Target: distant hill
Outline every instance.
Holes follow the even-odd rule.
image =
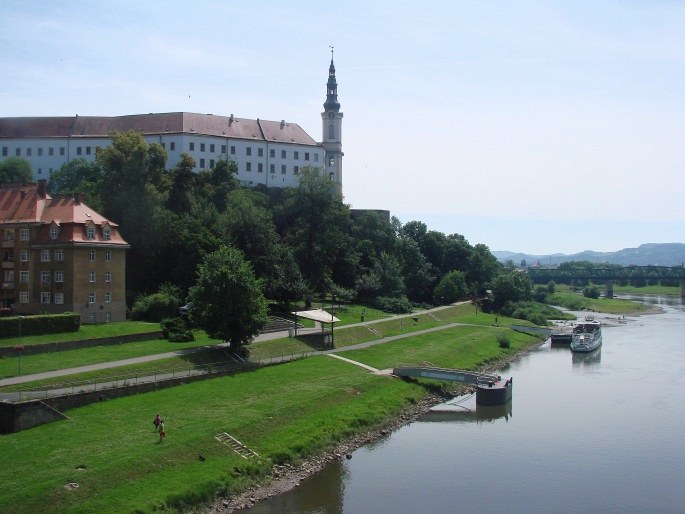
[[[587,261],[595,263],[606,263],[624,265],[650,265],[673,266],[685,264],[685,243],[665,243],[661,244],[647,243],[635,248],[627,248],[613,252],[603,252],[585,251],[570,255],[558,253],[550,255],[535,255],[505,251],[494,251],[490,252],[500,261],[505,262],[510,259],[518,266],[524,259],[527,265],[534,265],[538,263],[545,266],[554,265],[571,261]]]

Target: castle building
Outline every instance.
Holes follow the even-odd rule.
[[[338,192],[342,193],[341,111],[337,96],[337,85],[332,57],[329,69],[326,100],[322,114],[323,142],[317,142],[295,123],[249,119],[227,116],[181,112],[140,114],[110,117],[94,116],[56,117],[12,117],[0,118],[0,160],[10,157],[19,157],[30,162],[36,180],[47,179],[64,164],[79,158],[94,162],[97,148],[110,146],[109,134],[115,131],[140,131],[147,143],[158,143],[164,147],[168,156],[166,168],[172,168],[179,162],[181,153],[187,153],[196,161],[196,171],[213,168],[218,159],[233,159],[238,165],[237,177],[243,186],[296,187],[299,183],[299,170],[305,166],[319,167],[335,182]]]
[[[68,311],[80,313],[84,324],[126,320],[125,284],[126,252],[129,246],[119,233],[118,225],[105,218],[84,203],[80,195],[49,195],[46,190],[46,181],[42,180],[37,184],[0,186],[0,240],[2,264],[0,307],[13,310],[15,314],[59,313]]]

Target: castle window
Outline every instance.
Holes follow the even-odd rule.
[[[80,147],[77,147],[77,155],[82,155],[82,147],[78,146]]]
[[[307,152],[305,152],[304,156],[304,160],[307,161],[311,160],[310,159],[310,154]]]
[[[111,293],[112,292],[109,291],[105,292],[105,303],[111,303]]]
[[[42,156],[43,153],[42,148],[43,147],[39,147],[38,149],[37,147],[37,154],[38,156]]]
[[[282,150],[281,153],[281,158],[285,159],[286,157],[286,150]]]
[[[96,321],[96,314],[94,313],[90,313],[89,316],[89,323],[95,323]],[[92,303],[94,303],[93,301]]]
[[[299,160],[299,153],[298,151],[294,151],[294,160]]]
[[[286,165],[284,164],[282,165],[281,166],[281,174],[286,174]]]
[[[334,166],[335,164],[335,159],[332,155],[329,159],[329,166]]]
[[[86,238],[89,240],[94,240],[95,238],[95,228],[91,226],[88,226],[86,230]]]
[[[50,260],[50,251],[48,250],[41,250],[41,254],[40,261],[43,262],[49,262]]]
[[[210,159],[209,163],[210,169],[213,169],[215,166],[215,161],[214,159]]]
[[[170,149],[171,151],[175,151],[175,142],[170,142]]]
[[[41,271],[41,283],[50,283],[51,279],[51,272],[49,271]]]
[[[298,166],[294,166],[293,168],[293,172],[296,176],[299,172],[299,168]]]
[[[105,240],[106,241],[111,240],[111,229],[108,227],[104,227],[103,230],[103,240]]]
[[[60,155],[63,156],[65,155],[65,147],[60,147]]]
[[[86,148],[86,155],[91,155],[91,148],[92,147],[88,146]]]
[[[189,150],[194,152],[195,148],[194,142],[190,142],[189,145]]]
[[[314,162],[319,162],[319,154],[315,153],[314,156]]]
[[[274,164],[270,164],[270,173],[274,174],[275,172],[275,166]]]
[[[246,172],[251,172],[252,170],[251,166],[251,162],[246,162]]]
[[[96,272],[94,271],[90,271],[89,274],[89,282],[91,283],[95,283],[96,281]]]
[[[215,144],[210,144],[210,152],[213,153],[215,152]]]
[[[110,271],[106,271],[105,274],[105,283],[111,283],[111,273]]]
[[[252,154],[251,149],[252,148],[248,146],[247,148],[246,146],[246,156],[251,156]]]
[[[54,149],[53,147],[49,147],[48,150],[48,154],[49,156],[53,156],[54,154]]]
[[[205,152],[205,143],[201,143],[200,146],[200,150],[201,152]]]
[[[263,157],[263,150],[262,148],[258,148],[258,157]]]
[[[275,158],[275,149],[270,149],[270,156],[271,158]]]
[[[227,152],[227,145],[221,145],[221,152],[222,154],[226,154]]]
[[[63,250],[59,249],[56,249],[54,253],[54,260],[57,261],[63,261]]]
[[[88,303],[93,304],[96,302],[96,297],[95,292],[89,292],[88,299]]]
[[[4,146],[2,149],[2,156],[5,157],[8,155],[8,147]]]
[[[21,150],[20,148],[16,148],[15,151],[15,156],[21,156]]]
[[[106,250],[105,253],[105,261],[111,261],[112,259],[112,254],[111,250]]]
[[[263,172],[263,165],[262,163],[258,163],[258,172],[261,173]]]
[[[96,250],[91,249],[90,251],[89,249],[89,261],[93,262],[96,261]]]
[[[29,148],[27,148],[26,153],[27,156],[31,156],[32,154],[32,150],[29,146]]]
[[[161,144],[162,148],[166,149],[166,143],[164,142],[159,143]]]
[[[235,155],[236,153],[236,148],[235,146],[231,146],[230,151],[231,149],[231,155]]]
[[[205,159],[203,158],[201,158],[199,162],[200,162],[200,168],[203,169],[205,168]]]

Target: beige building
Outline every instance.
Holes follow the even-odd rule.
[[[119,233],[118,226],[86,205],[79,195],[57,195],[53,197],[47,193],[44,180],[37,184],[0,186],[0,240],[2,265],[0,307],[13,310],[15,314],[57,313],[69,311],[80,313],[83,323],[97,323],[126,320],[125,284],[126,252],[129,246]]]

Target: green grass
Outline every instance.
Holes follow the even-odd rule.
[[[133,321],[125,321],[102,324],[82,325],[78,331],[62,333],[0,338],[0,347],[21,345],[45,344],[57,342],[74,341],[87,339],[108,337],[131,334],[159,331],[160,327],[158,323],[152,323]]]
[[[669,286],[653,285],[641,287],[629,286],[622,286],[614,284],[614,293],[617,294],[650,295],[659,295],[680,296],[680,286]]]
[[[292,462],[314,454],[374,424],[394,417],[408,404],[418,402],[426,392],[420,384],[370,374],[358,367],[322,355],[290,363],[96,404],[66,412],[71,419],[0,437],[0,453],[4,465],[0,468],[0,511],[5,512],[144,512],[192,504],[209,499],[219,490],[233,492],[258,480],[273,462]],[[344,354],[376,367],[388,367],[414,360],[471,369],[499,358],[535,340],[529,336],[494,327],[461,327],[423,336],[419,336]],[[248,463],[214,440],[215,434],[226,431],[262,455],[262,463]],[[159,445],[150,421],[157,411],[164,416],[168,437]],[[513,343],[509,351],[499,348],[496,334],[504,330]],[[74,492],[63,487],[73,481],[80,485]]]
[[[609,299],[603,298],[593,299],[584,297],[581,293],[568,292],[560,291],[558,287],[556,292],[550,295],[548,300],[551,305],[558,305],[573,310],[585,310],[610,314],[630,314],[642,312],[648,308],[645,304],[623,299]]]
[[[10,357],[0,358],[0,378],[17,377],[19,369],[19,360],[21,360],[21,374],[25,375],[70,368],[143,356],[175,351],[187,348],[216,344],[219,342],[211,339],[203,332],[197,332],[195,341],[184,343],[174,343],[161,339],[115,345],[102,346],[16,357]]]

